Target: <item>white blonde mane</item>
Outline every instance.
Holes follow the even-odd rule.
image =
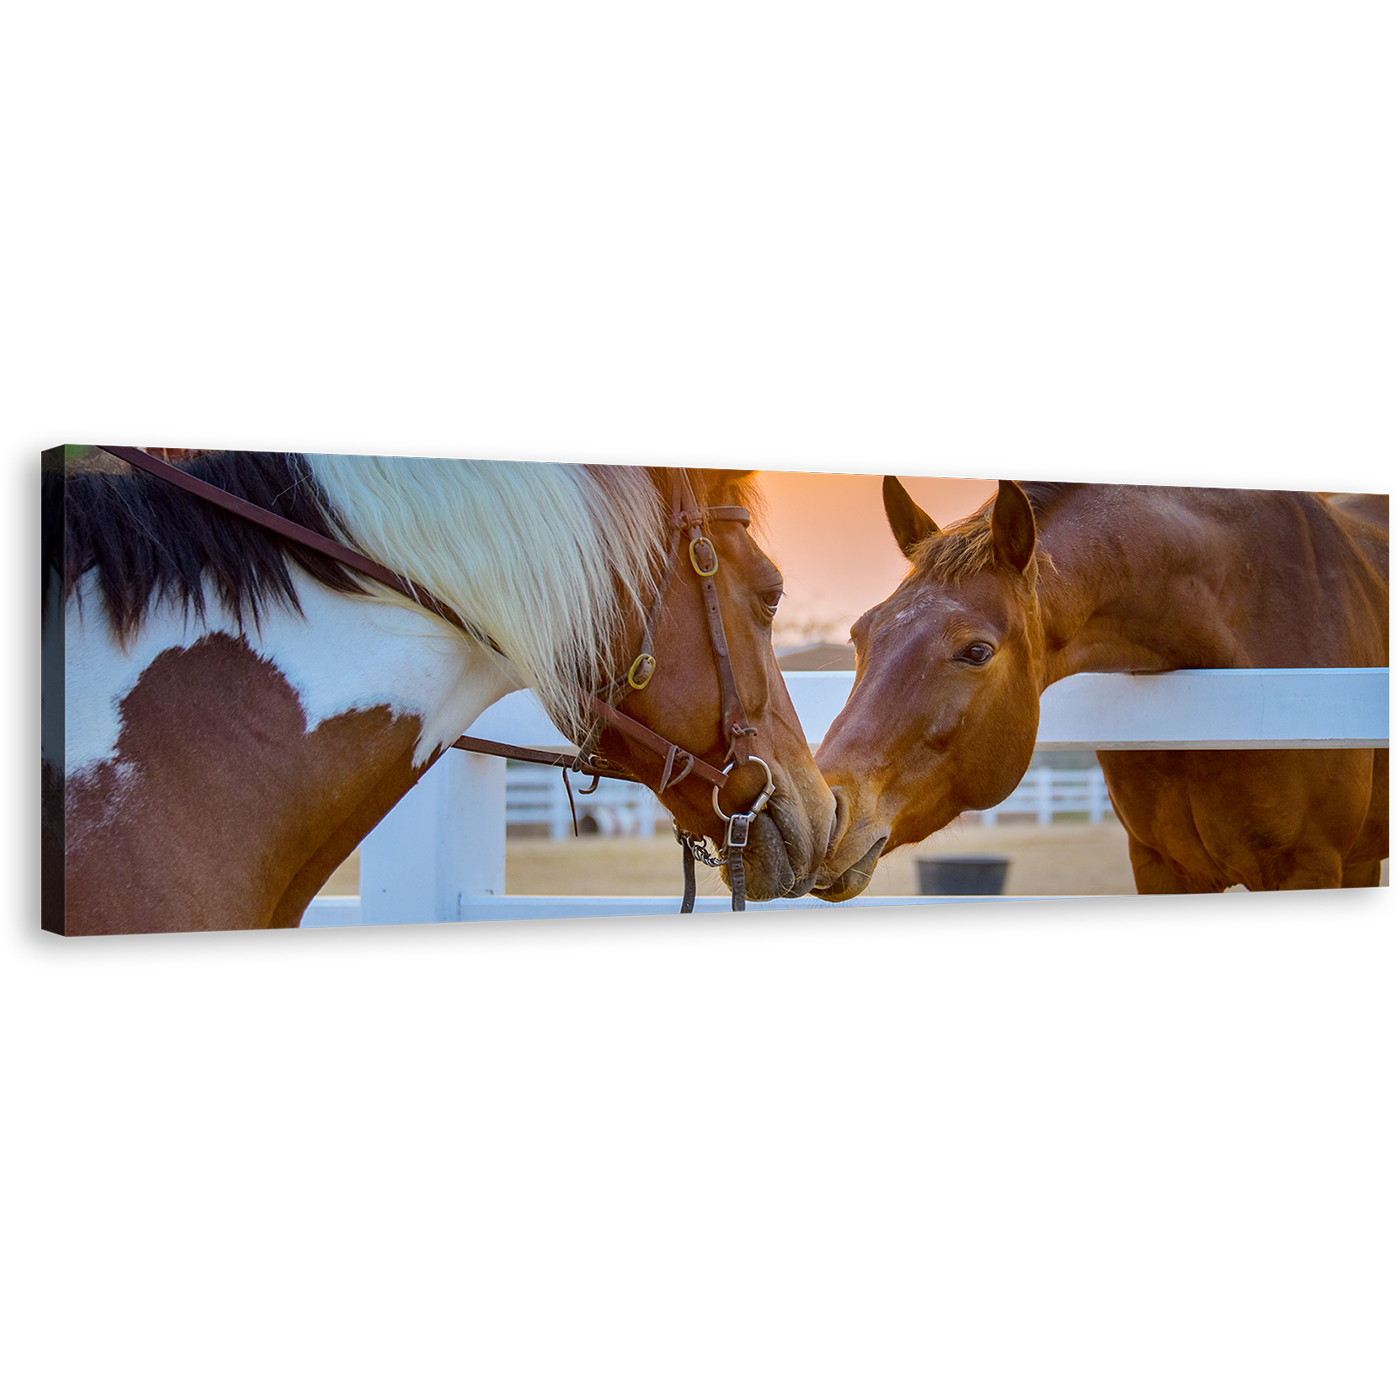
[[[308,456],[306,460],[344,526],[344,541],[429,591],[494,642],[563,730],[578,739],[590,723],[575,687],[591,690],[628,664],[618,649],[630,617],[650,606],[664,554],[664,505],[644,467],[392,457]],[[369,585],[378,596],[412,605],[381,585]]]

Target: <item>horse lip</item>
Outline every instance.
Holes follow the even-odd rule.
[[[889,835],[887,834],[874,843],[852,868],[864,874],[868,877],[873,875],[873,871],[889,840]]]
[[[855,862],[823,884],[814,884],[813,889],[819,893],[845,883],[853,873],[863,877],[862,890],[869,883],[878,860],[889,840],[890,835],[886,834],[871,845],[867,851]]]

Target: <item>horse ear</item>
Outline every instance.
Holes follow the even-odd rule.
[[[1019,572],[1025,572],[1034,556],[1037,534],[1033,513],[1026,495],[1014,481],[1001,480],[999,485],[991,520],[993,551],[998,562]]]
[[[887,518],[897,543],[905,556],[912,559],[918,545],[925,539],[940,532],[938,526],[913,500],[895,476],[885,476],[883,483],[883,498]]]

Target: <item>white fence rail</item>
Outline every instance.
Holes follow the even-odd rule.
[[[1044,696],[1037,750],[1388,748],[1388,670],[1377,667],[1322,670],[1189,671],[1156,676],[1079,675],[1052,686]],[[675,911],[678,899],[587,899],[507,897],[503,894],[507,805],[505,760],[451,750],[362,843],[359,897],[317,897],[302,923],[313,926],[656,913]],[[567,747],[531,694],[520,691],[488,709],[468,731],[475,736],[540,747]],[[790,672],[784,676],[810,743],[817,744],[844,703],[854,678],[850,673]],[[807,899],[749,906],[754,911],[810,906],[829,910],[842,907]],[[922,898],[851,901],[858,904],[927,903]],[[700,899],[697,910],[727,908],[727,899]]]

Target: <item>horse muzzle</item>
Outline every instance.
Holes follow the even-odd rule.
[[[830,902],[840,902],[857,896],[865,890],[873,875],[876,865],[890,838],[889,830],[875,828],[840,785],[832,788],[836,807],[836,815],[829,847],[813,885],[811,893]]]

